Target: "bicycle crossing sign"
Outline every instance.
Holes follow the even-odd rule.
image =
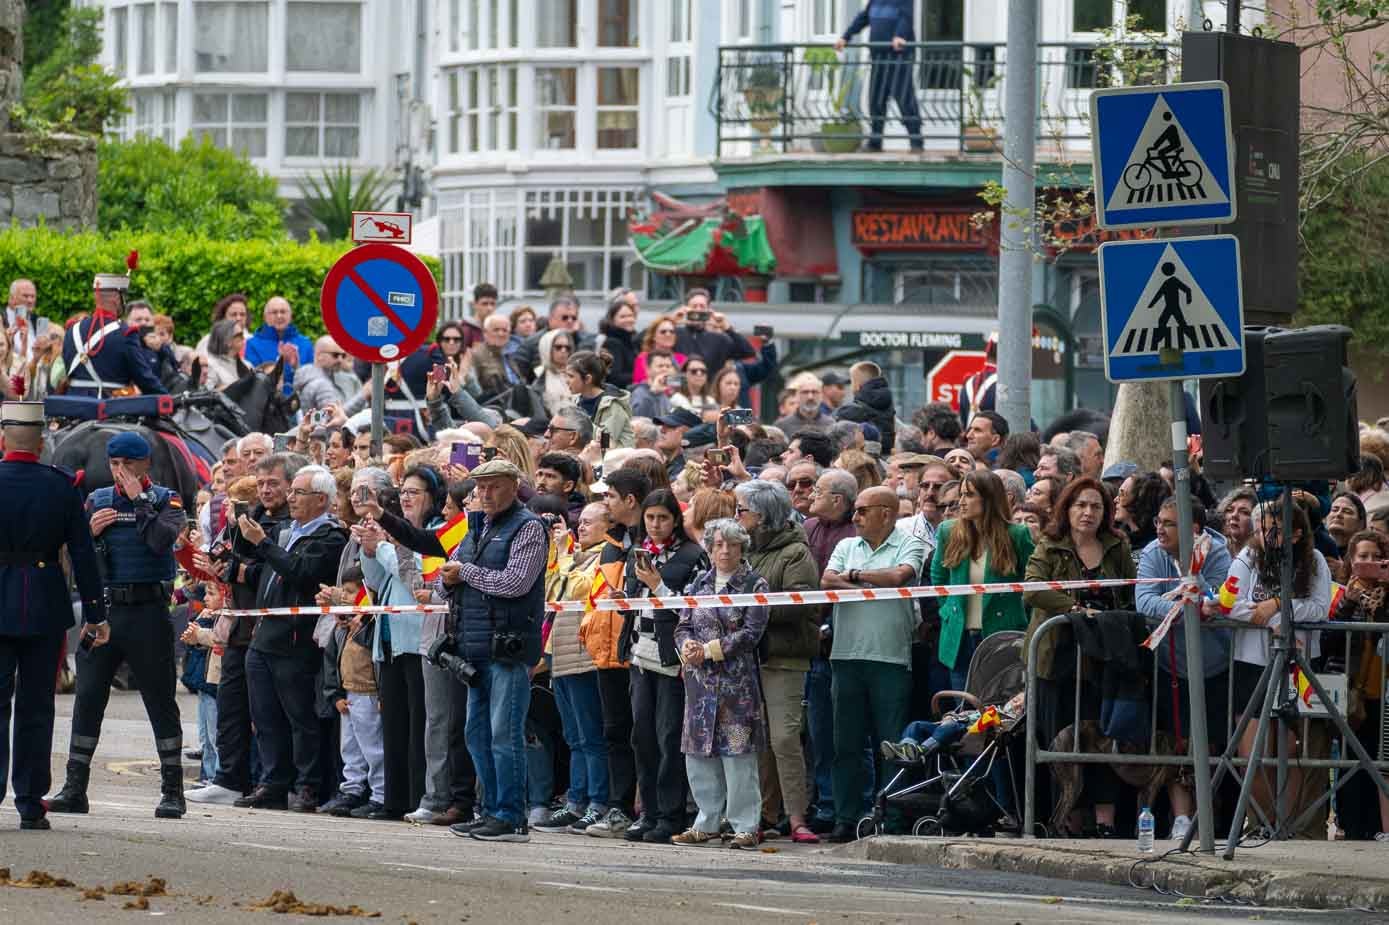
[[[1237,376],[1244,372],[1243,315],[1238,239],[1231,234],[1105,243],[1098,250],[1106,376],[1112,383]]]
[[[1234,147],[1229,111],[1228,87],[1223,80],[1156,86],[1094,90],[1090,97],[1096,205],[1099,227],[1112,230],[1163,226],[1224,224],[1235,220]]]

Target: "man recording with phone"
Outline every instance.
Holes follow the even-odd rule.
[[[687,356],[699,356],[704,358],[711,374],[721,370],[730,359],[739,360],[755,358],[757,354],[746,338],[734,331],[724,314],[710,311],[710,294],[706,289],[696,288],[686,293],[686,309],[683,322],[677,330],[675,352]]]
[[[483,814],[476,820],[450,826],[455,835],[487,841],[527,842],[525,722],[530,700],[529,668],[540,659],[545,596],[544,575],[550,541],[544,523],[516,500],[523,472],[513,463],[496,457],[471,471],[481,512],[469,514],[469,531],[442,569],[441,586],[450,599],[451,654],[461,661],[454,674],[466,673],[469,686],[467,741],[484,793]]]

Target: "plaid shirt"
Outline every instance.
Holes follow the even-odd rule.
[[[548,557],[548,539],[542,521],[536,520],[521,526],[511,547],[511,557],[507,567],[501,570],[488,569],[469,562],[462,562],[460,573],[461,581],[485,594],[507,598],[516,598],[526,593],[544,570]],[[441,578],[435,581],[435,588],[442,594],[447,594]],[[459,561],[458,554],[465,544],[460,544],[451,556],[451,561]],[[482,530],[484,535],[491,525],[490,518],[484,518]]]

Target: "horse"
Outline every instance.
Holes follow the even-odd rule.
[[[282,389],[284,361],[281,357],[271,366],[263,366],[249,372],[220,393],[241,409],[248,432],[254,431],[272,435],[289,431],[292,417],[298,407],[298,398],[293,395],[285,396]]]
[[[177,491],[188,511],[196,510],[196,494],[206,481],[200,477],[197,461],[172,427],[132,421],[114,420],[82,421],[74,427],[46,431],[42,457],[43,461],[83,474],[80,485],[84,494],[113,484],[106,449],[108,441],[120,432],[136,432],[151,446],[151,481]]]

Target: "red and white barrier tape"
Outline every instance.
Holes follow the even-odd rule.
[[[1096,590],[1156,583],[1172,583],[1174,578],[1114,579],[1059,581],[1046,581],[930,586],[752,594],[602,599],[599,609],[616,611],[690,608],[701,607],[784,606],[967,596],[978,594],[1017,593],[1046,590]],[[272,616],[349,615],[357,613],[448,613],[449,605],[427,605],[299,606],[263,609],[226,610],[215,613],[239,616]],[[583,612],[591,608],[586,601],[547,602],[544,606],[548,613]]]
[[[1212,543],[1209,537],[1203,534],[1194,542],[1189,568],[1186,574],[1180,579],[1181,583],[1178,587],[1163,594],[1163,598],[1172,602],[1171,606],[1161,622],[1141,645],[1151,651],[1155,651],[1157,647],[1168,634],[1175,623],[1182,616],[1186,603],[1192,603],[1199,608],[1203,597],[1199,577]]]

